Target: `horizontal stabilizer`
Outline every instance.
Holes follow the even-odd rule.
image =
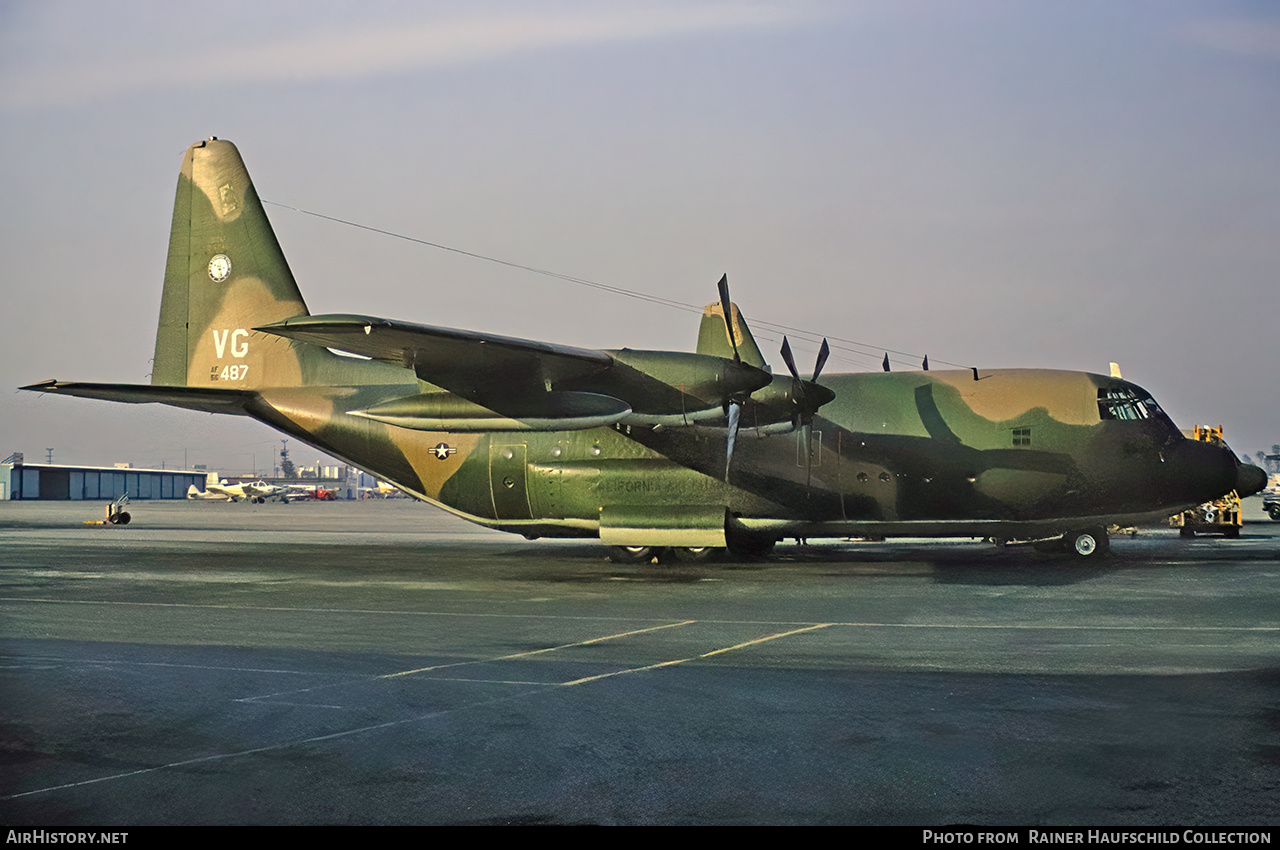
[[[160,403],[172,406],[212,413],[245,414],[245,405],[257,397],[257,392],[249,390],[200,388],[148,385],[48,381],[19,388],[23,390],[51,393],[127,403]]]

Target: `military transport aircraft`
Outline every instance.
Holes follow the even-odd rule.
[[[785,375],[772,374],[722,279],[719,300],[704,310],[695,353],[586,349],[359,315],[310,315],[235,145],[215,138],[188,148],[178,181],[150,385],[43,382],[23,389],[133,403],[154,402],[213,413],[248,415],[471,521],[530,537],[598,537],[618,560],[701,559],[726,551],[740,557],[762,557],[781,537],[958,536],[1024,540],[1061,538],[1063,548],[1083,558],[1107,551],[1107,527],[1166,516],[1236,490],[1243,495],[1261,490],[1266,476],[1225,447],[1184,438],[1146,390],[1118,378],[1079,372],[1014,369],[821,375],[828,351],[825,343],[810,377],[802,378],[784,338]]]

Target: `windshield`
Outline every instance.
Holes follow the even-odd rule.
[[[1098,404],[1100,417],[1104,420],[1119,420],[1128,421],[1153,420],[1160,423],[1176,434],[1177,429],[1169,418],[1151,396],[1144,391],[1134,387],[1099,387],[1098,392]]]

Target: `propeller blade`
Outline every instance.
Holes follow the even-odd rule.
[[[726,455],[726,464],[725,481],[728,482],[730,469],[738,431],[741,411],[741,405],[735,402],[730,404],[728,408],[728,433]]]
[[[721,302],[723,317],[726,327],[727,334],[734,352],[734,362],[741,362],[736,336],[734,332],[732,318],[732,307],[729,295],[726,272],[717,284]]]
[[[824,338],[818,355],[811,381],[816,383],[821,372],[830,354],[830,348],[826,339]]]
[[[797,426],[801,425],[805,419],[802,402],[806,395],[804,381],[800,378],[787,337],[784,335],[780,353],[793,379],[791,399],[796,408],[793,414],[793,424]]]
[[[929,371],[929,366],[927,354],[923,358],[923,371]]]
[[[806,486],[810,486],[812,479],[813,451],[813,419],[817,408],[833,399],[834,392],[816,383],[830,354],[830,347],[826,338],[822,342],[815,365],[812,379],[806,383],[800,378],[787,337],[784,335],[781,350],[781,354],[793,379],[792,401],[797,410],[793,422],[799,429],[804,448],[806,472]]]
[[[781,354],[794,380],[802,383],[797,370],[794,358],[787,338],[784,334],[784,337],[781,348]]]
[[[806,488],[811,487],[812,483],[813,443],[813,430],[811,421],[804,426],[804,433],[806,457]]]
[[[883,360],[882,367],[883,371],[888,372],[890,371],[890,365],[889,360],[886,352]]]

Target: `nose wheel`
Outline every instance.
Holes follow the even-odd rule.
[[[1063,547],[1067,552],[1075,557],[1086,560],[1099,558],[1109,552],[1109,539],[1105,530],[1099,526],[1067,533],[1063,538]]]

